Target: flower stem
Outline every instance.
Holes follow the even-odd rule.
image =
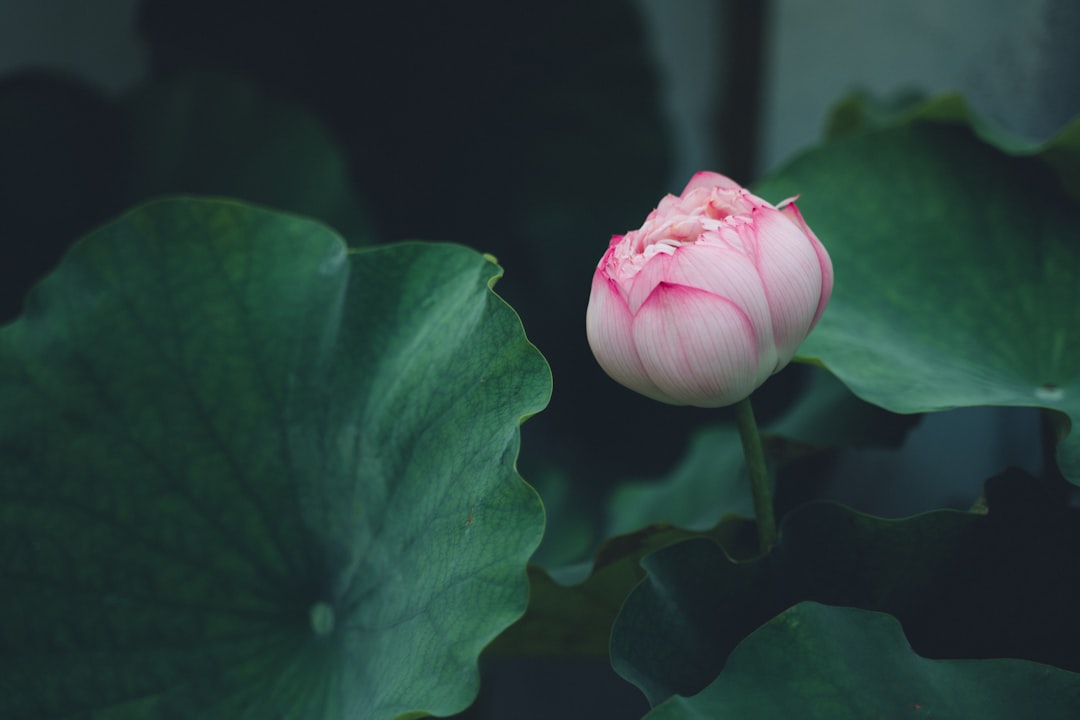
[[[752,491],[760,549],[761,554],[766,554],[777,544],[777,533],[775,521],[771,488],[766,466],[760,437],[749,396],[736,404],[737,422],[741,438]]]

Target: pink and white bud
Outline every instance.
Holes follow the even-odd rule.
[[[770,376],[787,365],[824,310],[832,290],[833,272],[829,256],[790,198],[777,207],[757,197],[728,178],[716,173],[698,172],[679,196],[667,195],[639,229],[613,238],[594,275],[586,319],[588,341],[601,367],[617,382],[650,398],[670,404],[717,407],[733,404],[747,397]]]

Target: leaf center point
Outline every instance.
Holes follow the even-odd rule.
[[[333,608],[327,603],[319,601],[313,604],[310,609],[309,614],[311,626],[315,636],[324,637],[330,634],[333,630],[335,622],[335,616]]]

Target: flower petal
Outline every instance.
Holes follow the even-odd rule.
[[[668,268],[673,258],[673,252],[658,252],[645,262],[638,272],[632,279],[626,301],[631,314],[635,314],[643,303],[659,284],[667,279]]]
[[[607,277],[603,268],[598,268],[594,274],[590,298],[586,313],[586,331],[589,344],[601,368],[617,382],[645,396],[664,402],[673,403],[649,378],[635,348],[632,335],[632,316],[614,280]]]
[[[701,187],[708,188],[741,189],[740,185],[726,176],[718,173],[707,171],[700,171],[695,174],[681,193],[680,197],[684,197],[689,193],[696,189]]]
[[[818,305],[811,326],[811,330],[820,318],[831,296],[834,277],[831,259],[826,250],[816,235],[808,225],[792,199],[782,207],[781,212],[799,227],[810,239],[821,268],[822,280],[822,289]]]
[[[772,329],[772,318],[763,281],[753,261],[742,252],[725,244],[701,243],[679,247],[675,252],[664,279],[671,283],[700,289],[729,300],[745,313],[754,329],[758,344],[756,350],[759,363],[767,367],[768,375],[774,371],[777,360],[777,356]]]
[[[643,304],[633,320],[633,340],[645,372],[669,403],[708,407],[718,407],[732,404],[746,397],[767,378],[771,371],[761,375],[756,351],[757,341],[751,322],[744,312],[732,302],[706,291],[674,284],[661,283]]]
[[[757,238],[756,263],[764,285],[772,318],[773,335],[778,355],[774,372],[786,365],[809,332],[822,296],[822,274],[821,265],[811,239],[783,213],[769,208],[758,208],[754,213],[754,228]]]

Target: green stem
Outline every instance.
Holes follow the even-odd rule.
[[[772,494],[761,441],[749,396],[736,404],[737,422],[742,442],[753,498],[761,554],[767,554],[777,543],[777,534],[773,506]]]

